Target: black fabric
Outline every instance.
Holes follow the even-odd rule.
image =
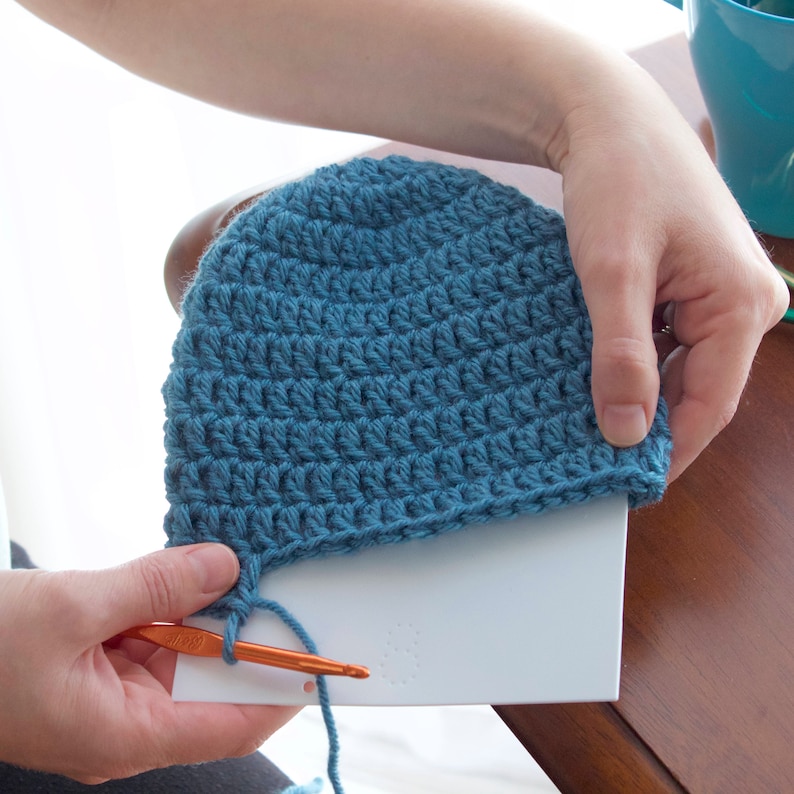
[[[4,794],[216,794],[275,794],[290,785],[291,781],[276,767],[261,754],[255,753],[244,758],[224,760],[191,766],[176,766],[144,773],[131,778],[106,782],[97,786],[86,785],[61,776],[23,769],[0,763],[0,791]]]
[[[11,560],[12,568],[17,569],[31,569],[36,567],[23,547],[11,540]]]
[[[134,777],[112,781],[96,786],[89,786],[59,775],[24,769],[0,762],[0,794],[216,794],[277,794],[293,782],[259,752],[245,757],[187,766],[175,766],[143,773]],[[36,568],[25,549],[11,541],[12,568]]]

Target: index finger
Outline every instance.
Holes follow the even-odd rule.
[[[696,342],[692,347],[680,346],[669,355],[662,368],[663,393],[669,408],[669,424],[673,440],[673,448],[669,479],[678,477],[728,424],[736,413],[760,339],[760,335],[748,334],[738,326],[731,328],[729,324]]]

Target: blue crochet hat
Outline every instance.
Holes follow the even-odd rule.
[[[494,518],[541,511],[625,491],[634,507],[659,499],[664,491],[671,444],[662,401],[649,438],[630,450],[610,447],[598,431],[590,391],[591,328],[579,283],[572,267],[561,216],[474,171],[393,156],[384,160],[362,159],[324,169],[266,195],[236,218],[207,251],[183,302],[183,323],[173,348],[173,363],[165,386],[168,514],[164,523],[171,545],[220,540],[237,551],[244,571],[253,573],[215,607],[218,614],[245,608],[246,592],[265,572],[300,559],[432,535]]]
[[[665,487],[671,444],[662,400],[649,437],[631,449],[614,449],[599,434],[590,392],[592,331],[579,283],[571,264],[562,217],[516,191],[471,170],[391,156],[383,160],[361,159],[324,169],[272,192],[238,215],[207,251],[183,302],[183,323],[173,348],[173,365],[165,385],[168,513],[164,524],[171,545],[220,540],[235,549],[243,569],[237,586],[210,609],[236,629],[261,603],[257,588],[261,575],[297,560],[429,536],[492,519],[543,511],[625,491],[633,507],[660,499]]]

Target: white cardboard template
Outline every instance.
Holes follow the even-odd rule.
[[[358,553],[304,561],[268,574],[261,583],[262,596],[277,600],[301,621],[322,655],[348,663],[368,665],[372,676],[364,680],[328,676],[330,702],[343,705],[434,705],[606,701],[618,698],[628,502],[623,495],[531,516],[477,526],[431,538],[367,549]],[[241,703],[316,704],[312,676],[243,662],[230,666],[219,660],[179,655],[173,691],[174,699]],[[241,639],[303,651],[291,631],[269,613],[256,614],[245,627]],[[188,622],[222,633],[221,622],[195,617]]]

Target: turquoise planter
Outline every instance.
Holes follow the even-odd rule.
[[[763,12],[731,0],[684,0],[687,30],[693,63],[714,130],[718,168],[751,223],[756,229],[776,236],[794,238],[794,18]],[[786,6],[794,12],[793,0],[775,0],[774,10],[779,14]],[[760,7],[774,9],[769,0],[761,0]]]

